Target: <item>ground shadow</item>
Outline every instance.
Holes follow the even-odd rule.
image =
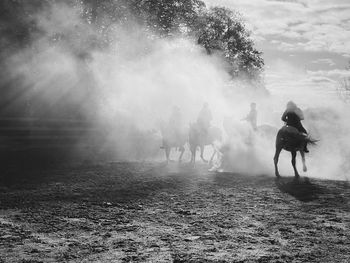
[[[223,172],[221,173],[215,173],[213,176],[213,182],[219,186],[222,187],[231,187],[238,184],[240,182],[238,181],[244,180],[244,175],[243,175],[239,173],[227,172]]]
[[[297,178],[299,179],[293,178],[293,179],[289,177],[290,178],[280,178],[275,180],[276,184],[276,185],[280,191],[288,194],[303,202],[308,202],[313,201],[319,199],[319,196],[325,193],[325,189],[315,184],[311,183],[309,179],[307,178]]]
[[[245,185],[264,186],[270,183],[272,179],[271,178],[273,177],[266,175],[263,174],[259,175],[254,175],[242,173],[226,172],[220,172],[222,173],[217,173],[213,174],[213,182],[219,186],[222,187],[233,187],[239,185]]]
[[[4,183],[0,189],[0,207],[4,208],[19,207],[32,207],[43,202],[57,201],[68,202],[82,202],[96,204],[133,202],[137,200],[145,200],[150,197],[154,196],[157,192],[171,192],[186,188],[190,183],[190,179],[187,172],[177,173],[168,173],[164,177],[163,168],[156,169],[153,165],[148,166],[143,164],[129,162],[125,163],[120,162],[112,165],[106,165],[86,166],[67,169],[60,169],[37,171],[29,171],[21,173],[10,173],[5,177],[0,178],[0,183]]]

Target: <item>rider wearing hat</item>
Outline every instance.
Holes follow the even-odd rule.
[[[305,128],[303,126],[301,122],[301,120],[304,120],[304,116],[302,111],[293,101],[289,101],[287,104],[285,112],[283,114],[281,119],[285,122],[287,126],[291,126],[294,127],[301,133],[307,134],[307,132]],[[306,146],[305,145],[304,152],[309,152]]]

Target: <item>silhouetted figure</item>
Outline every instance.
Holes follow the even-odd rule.
[[[168,126],[170,130],[171,133],[176,137],[177,137],[181,134],[182,126],[182,117],[181,112],[179,107],[175,106],[174,106],[172,110],[172,112],[170,116]]]
[[[254,102],[250,104],[250,110],[249,114],[242,120],[245,120],[249,122],[255,132],[257,129],[257,117],[256,102],[255,104]]]
[[[207,135],[208,133],[208,131],[211,125],[212,118],[212,114],[209,108],[209,104],[208,103],[204,103],[202,108],[200,112],[199,113],[197,120],[197,123],[201,130],[203,134]]]
[[[296,165],[296,156],[299,151],[302,158],[303,167],[303,171],[306,172],[307,168],[305,162],[305,148],[307,144],[316,144],[317,140],[311,138],[303,133],[299,132],[295,127],[284,125],[278,132],[276,138],[274,161],[275,171],[275,176],[280,177],[278,166],[279,157],[282,150],[290,151],[292,155],[292,164],[295,174],[295,178],[299,178],[299,174]]]
[[[174,106],[168,121],[161,124],[161,130],[163,138],[163,142],[160,148],[165,149],[167,164],[170,160],[170,154],[171,148],[175,148],[180,151],[179,162],[181,162],[183,154],[185,150],[184,146],[186,142],[187,138],[187,134],[184,130],[181,111],[179,107]]]
[[[287,126],[291,126],[295,128],[301,133],[307,134],[307,133],[306,129],[302,126],[301,120],[304,120],[304,116],[302,110],[299,108],[297,106],[293,101],[289,101],[287,104],[287,106],[285,111],[283,114],[281,119],[285,122]],[[306,145],[305,144],[304,152],[309,152]]]

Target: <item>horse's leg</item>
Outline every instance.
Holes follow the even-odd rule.
[[[281,147],[277,147],[276,145],[275,156],[274,154],[274,159],[275,173],[276,177],[280,177],[280,175],[278,169],[278,162],[280,153],[282,149]]]
[[[196,158],[197,146],[193,148],[193,159],[192,164],[193,162],[193,167],[195,167]]]
[[[305,154],[303,150],[301,150],[300,153],[302,158],[303,170],[305,172],[307,172],[307,170],[305,158]]]
[[[169,159],[170,155],[170,150],[172,149],[168,146],[165,146],[165,151],[166,159],[166,163],[169,164],[169,163],[170,157]]]
[[[292,156],[292,160],[291,160],[295,175],[296,178],[300,177],[299,176],[299,174],[296,167],[296,156],[297,152],[295,151],[293,151],[291,152]]]
[[[201,145],[200,147],[201,155],[200,156],[203,162],[208,163],[208,162],[204,157],[204,153],[205,145]]]
[[[213,160],[216,154],[217,154],[217,150],[213,144],[213,150],[214,150],[212,155],[209,161],[209,164],[212,164],[213,162]]]
[[[180,152],[179,160],[178,160],[180,164],[182,161],[182,157],[184,153],[185,149],[184,146],[182,146],[179,148]]]
[[[190,145],[191,157],[190,163],[193,164],[195,163],[196,153],[196,147],[195,147],[192,145]]]

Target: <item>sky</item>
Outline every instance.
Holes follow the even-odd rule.
[[[286,100],[290,98],[300,102],[304,107],[308,104],[311,96],[315,96],[315,101],[322,105],[325,100],[339,99],[336,90],[339,85],[339,80],[350,75],[350,71],[346,69],[350,60],[350,0],[344,0],[223,0],[206,0],[207,5],[225,6],[240,12],[244,18],[258,49],[264,52],[265,65],[265,79],[267,89],[273,94]],[[306,93],[310,96],[302,96]]]

